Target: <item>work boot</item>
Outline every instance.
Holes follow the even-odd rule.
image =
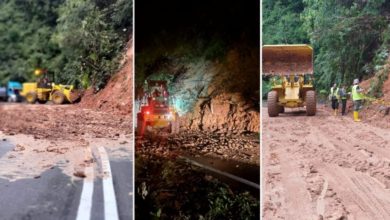
[[[353,114],[354,116],[354,121],[356,122],[360,122],[361,120],[359,118],[359,113],[356,111],[355,110]]]

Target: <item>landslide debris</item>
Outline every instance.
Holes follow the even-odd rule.
[[[366,101],[361,114],[362,120],[369,123],[382,128],[390,128],[390,80],[389,76],[390,70],[390,59],[388,59],[386,64],[372,77],[360,83],[360,85],[364,90],[364,92],[369,94],[369,96],[378,95],[380,100],[384,101],[384,103],[378,102]]]
[[[85,108],[89,108],[97,110],[101,110],[107,112],[117,113],[125,115],[131,115],[133,107],[133,86],[132,88],[133,80],[133,70],[132,66],[133,60],[133,50],[132,41],[128,41],[126,49],[127,48],[120,65],[119,71],[113,75],[105,87],[100,91],[94,91],[93,88],[88,89],[84,94],[79,105],[80,107]]]
[[[37,105],[18,104],[14,105],[0,105],[0,131],[7,135],[24,134],[31,135],[36,139],[61,140],[81,140],[86,137],[103,138],[116,138],[122,134],[124,135],[131,134],[131,115],[124,116],[88,109],[83,109],[77,106],[69,105],[57,106],[59,105]]]
[[[163,136],[161,135],[143,139],[139,138],[136,141],[137,154],[153,154],[161,157],[168,156],[176,156],[180,154],[190,154],[195,157],[206,156],[216,157],[222,159],[239,161],[240,162],[259,165],[260,161],[259,153],[260,149],[258,135],[254,135],[253,133],[243,134],[221,133],[216,133],[189,131],[184,131],[176,135]]]

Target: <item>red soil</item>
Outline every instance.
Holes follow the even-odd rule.
[[[126,52],[121,63],[121,67],[119,71],[112,77],[104,89],[95,94],[92,89],[88,89],[84,94],[79,105],[84,108],[89,108],[115,113],[128,115],[132,115],[133,101],[133,89],[132,85],[133,77],[133,48],[132,41],[129,41]]]

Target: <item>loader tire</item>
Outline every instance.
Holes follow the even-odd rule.
[[[30,92],[26,94],[25,98],[27,102],[31,104],[35,104],[35,103],[37,100],[37,94],[34,92]]]
[[[268,109],[268,113],[269,117],[277,117],[279,115],[280,109],[280,108],[278,104],[278,95],[277,91],[270,91],[268,94],[267,105]]]
[[[315,91],[311,90],[306,92],[306,112],[307,116],[314,116],[316,113],[316,96]]]
[[[57,91],[53,93],[52,98],[53,103],[59,105],[64,103],[65,99],[65,98],[64,94],[59,91]]]
[[[137,116],[137,127],[136,131],[138,136],[143,136],[145,132],[145,122],[144,122],[142,114],[138,113]]]

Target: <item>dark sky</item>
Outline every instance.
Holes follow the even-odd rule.
[[[135,3],[135,41],[136,53],[146,46],[150,46],[156,38],[163,38],[159,40],[172,43],[179,37],[187,39],[190,41],[199,38],[207,39],[216,38],[224,39],[228,44],[240,42],[244,34],[246,41],[242,43],[258,46],[260,41],[260,5],[259,0],[247,0],[243,1],[223,0],[137,0]]]

